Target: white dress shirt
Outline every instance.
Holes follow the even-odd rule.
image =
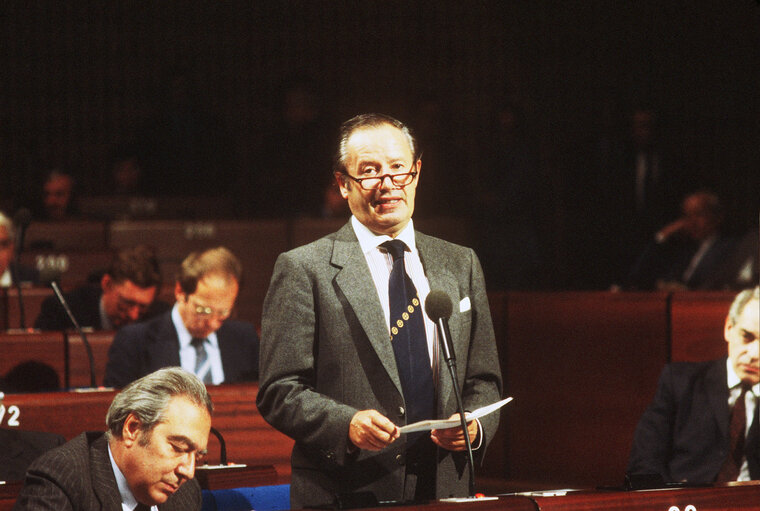
[[[115,477],[121,498],[121,506],[123,511],[132,511],[137,507],[138,502],[129,488],[126,478],[116,464],[109,445],[108,446],[108,454]],[[154,511],[158,510],[157,506],[153,505],[150,509]]]
[[[195,374],[195,367],[197,354],[196,349],[192,344],[192,336],[188,331],[184,324],[178,310],[178,305],[175,303],[171,313],[171,317],[178,337],[180,347],[179,352],[180,364],[183,369]],[[224,374],[218,340],[215,331],[206,338],[204,345],[208,356],[205,366],[201,370],[202,375],[206,372],[204,368],[210,365],[212,381],[213,385],[218,385],[224,382]]]

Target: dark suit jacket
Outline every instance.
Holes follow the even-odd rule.
[[[719,271],[724,261],[731,253],[735,244],[734,238],[720,236],[704,254],[689,279],[685,281],[681,278],[699,247],[697,243],[676,238],[668,240],[660,244],[652,241],[642,253],[630,271],[628,279],[628,287],[645,290],[654,288],[657,281],[662,280],[669,282],[679,282],[691,289],[711,289],[714,276]]]
[[[90,327],[97,330],[104,330],[101,320],[99,305],[102,294],[102,290],[99,284],[83,286],[63,295],[71,310],[81,327]],[[35,321],[34,328],[41,330],[68,330],[74,328],[64,309],[55,296],[50,296],[43,301],[39,315]],[[143,319],[151,318],[166,311],[169,305],[157,299],[150,307]]]
[[[9,268],[14,285],[17,281],[21,283],[29,283],[35,285],[39,284],[39,277],[40,279],[39,271],[35,268],[30,267],[23,265],[16,265],[15,260],[9,264]]]
[[[256,399],[260,412],[271,425],[296,440],[292,454],[291,503],[294,508],[332,502],[334,494],[370,490],[380,500],[399,500],[403,498],[406,435],[379,452],[361,450],[349,454],[348,428],[353,415],[360,410],[375,409],[400,426],[406,423],[404,398],[384,314],[366,261],[349,221],[340,231],[279,256],[263,308],[260,388]],[[447,292],[455,307],[449,322],[458,368],[458,382],[464,396],[464,407],[471,410],[497,401],[501,394],[501,375],[481,266],[472,250],[417,233],[416,243],[431,289]],[[468,474],[463,453],[437,452],[437,496],[468,494]],[[457,410],[451,382],[444,366],[437,382],[437,416],[446,418]],[[498,412],[481,419],[485,442],[477,454],[482,456],[498,425]],[[472,306],[460,312],[460,301],[468,297]]]
[[[727,387],[726,357],[712,362],[690,363],[674,363],[665,367],[660,377],[657,391],[653,402],[643,415],[636,429],[628,469],[628,473],[658,473],[668,482],[710,483],[715,480],[729,452],[729,422],[730,412],[728,404],[729,391]],[[758,431],[759,425],[756,415],[746,441],[746,454],[752,479],[760,479],[760,443]]]
[[[178,336],[171,318],[171,310],[149,321],[126,326],[118,331],[109,350],[109,355],[103,385],[121,388],[139,378],[163,367],[180,365]],[[255,381],[258,377],[259,340],[254,326],[249,323],[227,319],[216,333],[219,345],[226,384],[247,381]]]
[[[30,466],[22,489],[13,511],[32,510],[43,510],[122,511],[120,495],[107,451],[107,441],[102,433],[89,432],[81,434],[62,446],[48,452],[39,458]],[[201,492],[198,483],[194,479],[185,483],[163,504],[157,507],[162,511],[188,511],[201,509]]]
[[[28,466],[40,455],[49,450],[65,443],[65,438],[54,433],[26,431],[15,429],[6,429],[0,428],[0,481],[23,481]]]

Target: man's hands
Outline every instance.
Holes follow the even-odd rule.
[[[436,429],[431,431],[431,440],[437,445],[442,448],[453,451],[461,451],[466,449],[466,443],[461,426],[444,429]],[[467,427],[471,443],[474,443],[478,432],[478,425],[477,421],[473,420],[467,424]],[[449,418],[459,420],[460,415],[456,413]]]
[[[356,413],[351,420],[349,427],[349,438],[353,445],[361,449],[377,451],[386,447],[399,438],[400,434],[398,427],[387,418],[375,410],[364,410]]]
[[[399,428],[387,418],[375,410],[364,410],[356,413],[351,420],[349,427],[349,439],[353,445],[360,449],[376,451],[388,446],[400,437]],[[461,427],[450,428],[431,431],[431,438],[434,443],[442,448],[453,451],[461,451],[466,449],[465,439]],[[468,423],[467,427],[471,443],[475,442],[478,432],[478,422],[474,420]],[[459,414],[453,414],[450,418],[459,419]]]

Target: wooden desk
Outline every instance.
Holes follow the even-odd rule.
[[[65,350],[64,337],[61,332],[6,332],[0,334],[0,374],[5,374],[14,367],[23,362],[33,360],[49,366],[58,374],[60,384],[62,385],[65,377]]]
[[[107,269],[113,259],[114,251],[110,249],[101,249],[85,250],[78,249],[74,250],[36,250],[24,252],[21,258],[24,265],[36,268],[40,273],[41,279],[45,281],[56,280],[63,289],[70,289],[85,284],[93,272]]]
[[[32,222],[29,226],[26,233],[24,250],[101,250],[107,248],[106,222],[87,220],[71,220],[59,222]]]
[[[603,511],[615,510],[638,511],[733,511],[741,509],[756,510],[760,507],[760,480],[746,483],[733,483],[713,487],[625,492],[609,491],[570,492],[565,496],[546,497],[534,496],[529,498],[535,503],[535,509],[539,511]],[[512,509],[512,497],[504,497],[499,502],[505,505],[499,509]]]
[[[64,388],[90,387],[90,372],[89,361],[85,346],[79,334],[74,331],[69,331],[65,334],[68,345],[68,353],[66,378],[63,383]],[[93,331],[85,334],[93,352],[96,385],[102,384],[108,359],[108,352],[114,336],[115,331]]]
[[[18,291],[16,288],[0,289],[0,330],[13,329],[20,328],[20,307],[18,297]],[[40,312],[42,303],[44,300],[53,295],[53,290],[48,287],[25,287],[21,289],[24,306],[26,328],[31,328]]]
[[[211,424],[223,434],[226,443],[229,461],[251,465],[273,465],[282,481],[288,481],[290,474],[290,453],[293,441],[275,430],[265,422],[256,408],[255,401],[258,384],[249,384],[214,386],[209,387],[215,410]],[[6,395],[3,402],[6,407],[18,406],[18,425],[12,426],[30,430],[56,432],[69,440],[84,431],[101,431],[105,429],[105,415],[116,391],[102,391],[85,393],[71,392]],[[209,464],[219,463],[218,443],[212,435],[209,440]],[[2,425],[9,426],[5,421],[9,418],[7,414]]]
[[[659,373],[667,360],[667,295],[659,293],[611,293],[605,292],[521,293],[508,293],[506,316],[506,337],[499,340],[507,394],[516,398],[502,413],[501,433],[506,435],[506,460],[509,468],[502,478],[586,487],[600,484],[618,485],[623,479],[635,426],[654,393]]]

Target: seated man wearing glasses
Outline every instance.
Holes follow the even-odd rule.
[[[168,309],[169,305],[162,301],[156,300],[161,284],[161,274],[155,252],[147,246],[139,245],[118,252],[97,284],[83,286],[63,295],[80,327],[90,327],[97,330],[116,330],[126,325],[152,317]],[[42,303],[40,312],[34,324],[35,328],[41,330],[60,330],[73,329],[74,325],[55,296],[50,296]]]
[[[179,366],[197,375],[205,384],[216,384],[256,380],[258,376],[259,339],[253,324],[229,319],[237,298],[242,274],[241,262],[227,248],[219,247],[189,255],[182,263],[175,287],[176,302],[171,310],[149,321],[128,326],[118,332],[110,348],[104,381],[104,385],[120,388],[145,375],[166,366]]]

